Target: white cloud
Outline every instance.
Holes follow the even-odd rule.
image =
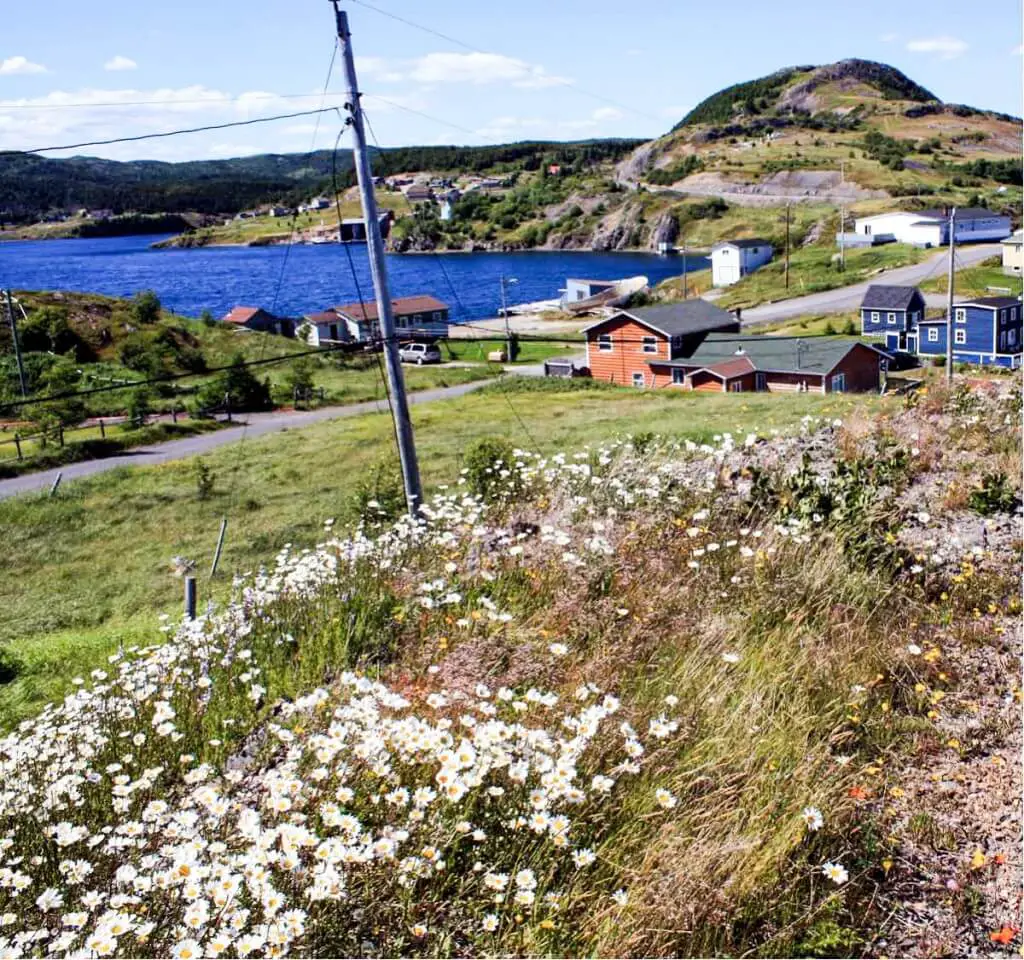
[[[137,63],[130,58],[120,55],[116,55],[104,63],[103,69],[107,71],[125,71],[137,69]]]
[[[32,74],[47,73],[47,68],[40,64],[29,61],[26,57],[18,55],[0,61],[0,75]]]
[[[879,38],[881,42],[888,43],[895,41],[898,37],[898,33],[890,33],[892,32],[881,35]]]
[[[608,106],[597,109],[593,111],[592,116],[594,120],[599,122],[604,121],[613,121],[622,119],[623,115],[622,111],[615,107]]]
[[[480,52],[460,53],[434,52],[415,59],[393,61],[379,57],[358,57],[355,62],[359,74],[379,82],[397,82],[409,80],[422,85],[453,84],[482,85],[504,83],[522,89],[540,89],[572,83],[571,79],[548,73],[543,66],[503,55]]]
[[[939,36],[937,37],[925,38],[909,41],[906,46],[907,51],[919,53],[931,53],[938,54],[943,60],[955,59],[964,53],[968,48],[968,43],[958,38],[947,36]]]
[[[593,110],[589,116],[565,120],[546,120],[535,117],[498,116],[475,131],[479,136],[492,140],[506,141],[516,136],[552,138],[556,139],[568,136],[597,135],[604,133],[614,133],[616,122],[622,118],[622,113],[614,107],[603,107]]]

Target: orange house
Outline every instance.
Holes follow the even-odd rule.
[[[592,377],[623,385],[656,387],[657,365],[689,357],[710,333],[740,332],[740,322],[736,316],[701,299],[693,299],[677,303],[623,310],[584,329],[587,345],[587,365]]]

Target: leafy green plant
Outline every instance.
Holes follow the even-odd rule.
[[[1005,473],[999,472],[985,474],[979,487],[971,492],[968,499],[970,508],[983,516],[989,516],[999,513],[1009,513],[1017,503],[1017,495]]]
[[[356,488],[354,500],[354,510],[364,525],[377,527],[393,521],[407,509],[400,465],[396,456],[392,455],[381,459],[365,472]]]
[[[200,458],[195,461],[194,471],[196,486],[197,498],[200,500],[207,500],[213,495],[215,484],[215,474],[205,461]]]
[[[517,481],[514,469],[514,457],[511,445],[505,440],[494,437],[485,437],[473,443],[466,451],[464,473],[471,492],[487,501],[493,501],[513,491]]]

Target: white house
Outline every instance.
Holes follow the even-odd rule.
[[[949,210],[930,209],[921,211],[900,211],[855,219],[855,232],[863,236],[927,247],[948,245],[949,239]],[[1012,230],[1010,217],[982,208],[957,208],[955,216],[956,243],[961,243],[1001,240],[1009,236]]]
[[[1022,256],[1022,244],[1024,244],[1024,231],[1018,230],[1009,237],[1002,241],[1002,266],[1004,274],[1016,276],[1021,276],[1024,265],[1024,256]]]
[[[299,321],[296,331],[296,336],[304,340],[312,347],[335,346],[341,342],[347,342],[350,338],[346,322],[333,307],[326,310],[305,315]]]
[[[767,241],[759,238],[753,238],[720,242],[712,246],[711,253],[713,286],[718,287],[730,285],[737,282],[744,276],[755,271],[761,266],[771,260],[773,253],[773,248]]]
[[[306,209],[312,211],[326,209],[331,206],[331,201],[325,197],[320,196],[312,199],[306,204]]]

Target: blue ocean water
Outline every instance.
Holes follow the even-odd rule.
[[[69,240],[0,242],[0,287],[30,290],[60,290],[128,297],[143,289],[153,289],[167,308],[187,316],[197,316],[206,308],[219,318],[235,305],[261,306],[282,315],[297,316],[340,303],[373,297],[365,245],[348,245],[359,286],[354,281],[345,249],[335,244],[262,247],[212,247],[192,249],[151,249],[158,236]],[[510,305],[557,297],[567,278],[614,279],[644,274],[653,284],[682,271],[682,257],[639,253],[534,251],[509,253],[388,254],[387,267],[393,297],[429,293],[450,304],[453,322],[495,317],[500,309],[500,276],[515,277],[519,282],[508,287]],[[706,258],[687,257],[687,270],[707,268]]]

